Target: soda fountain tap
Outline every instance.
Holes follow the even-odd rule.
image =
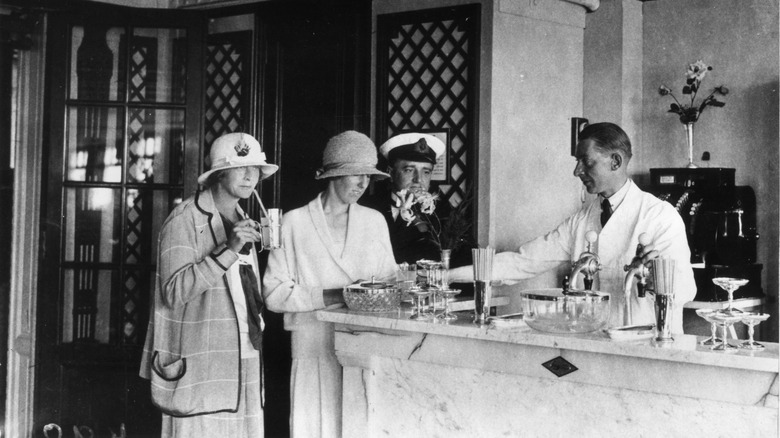
[[[587,250],[581,253],[579,259],[574,263],[569,278],[571,288],[576,284],[577,277],[581,272],[583,275],[583,285],[585,290],[591,290],[594,276],[601,268],[599,257],[593,251],[592,247],[597,238],[597,233],[591,230],[584,235],[587,242]]]
[[[625,325],[631,325],[631,309],[630,298],[633,281],[636,277],[637,292],[637,296],[641,298],[645,297],[647,289],[647,279],[650,274],[648,268],[642,263],[642,256],[644,252],[644,247],[650,243],[650,237],[645,233],[641,233],[638,238],[638,243],[635,256],[629,264],[624,266],[624,271],[628,272],[625,278],[624,285],[625,306],[624,321]]]

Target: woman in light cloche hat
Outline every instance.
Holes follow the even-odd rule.
[[[238,202],[251,197],[258,182],[277,171],[278,166],[267,163],[257,140],[248,133],[230,133],[215,139],[210,152],[210,169],[199,176],[198,183],[204,188],[175,208],[164,223],[160,233],[155,295],[140,372],[141,376],[150,379],[153,402],[163,412],[162,437],[220,436],[241,437],[263,437],[264,431],[261,397],[262,300],[257,256],[253,243],[260,240],[260,226],[244,213]]]
[[[375,144],[366,136],[356,131],[346,131],[330,139],[324,151],[322,168],[317,171],[315,178],[327,180],[327,188],[307,205],[285,214],[282,232],[282,249],[270,251],[263,282],[265,302],[270,310],[284,313],[285,329],[292,331],[291,408],[291,437],[341,437],[341,367],[335,357],[333,325],[317,321],[313,311],[343,304],[342,288],[362,279],[394,280],[396,266],[392,252],[387,225],[379,212],[356,203],[366,189],[371,178],[387,178],[387,174],[376,169],[377,155]]]

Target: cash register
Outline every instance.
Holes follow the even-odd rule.
[[[682,217],[685,224],[697,288],[696,301],[727,301],[727,293],[712,283],[713,277],[735,277],[748,279],[750,283],[734,292],[734,298],[764,297],[761,280],[762,265],[756,262],[758,233],[756,225],[756,196],[751,186],[735,186],[735,168],[655,168],[650,170],[651,185],[646,190],[673,205]]]

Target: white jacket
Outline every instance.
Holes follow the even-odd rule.
[[[495,255],[493,273],[494,279],[526,279],[565,264],[571,266],[587,248],[586,233],[592,230],[598,232],[598,239],[592,251],[599,256],[602,269],[597,274],[593,286],[594,290],[610,293],[611,310],[610,326],[623,326],[625,302],[624,295],[625,265],[629,264],[635,255],[639,235],[646,232],[661,257],[675,259],[677,268],[674,276],[675,310],[673,317],[673,332],[682,333],[682,305],[692,300],[697,292],[690,261],[690,253],[683,221],[672,205],[640,189],[629,179],[630,186],[626,197],[602,229],[600,222],[601,207],[598,198],[586,204],[576,213],[547,234],[522,245],[517,252],[506,252]],[[632,324],[655,323],[652,297],[649,293],[645,298],[637,298],[635,284],[631,294]],[[582,286],[582,278],[569,280],[574,284]]]

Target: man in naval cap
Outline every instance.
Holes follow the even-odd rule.
[[[384,215],[387,222],[396,263],[406,262],[412,264],[421,259],[439,260],[441,256],[440,250],[432,240],[425,220],[407,221],[402,212],[406,200],[413,193],[429,192],[432,174],[436,160],[445,153],[445,145],[441,140],[430,134],[418,133],[404,133],[392,137],[379,147],[379,152],[387,162],[389,167],[387,171],[390,175],[390,187],[386,189],[380,188],[374,196],[366,197],[360,202],[379,211]],[[438,199],[434,213],[440,219],[446,219],[450,210],[448,200]]]

